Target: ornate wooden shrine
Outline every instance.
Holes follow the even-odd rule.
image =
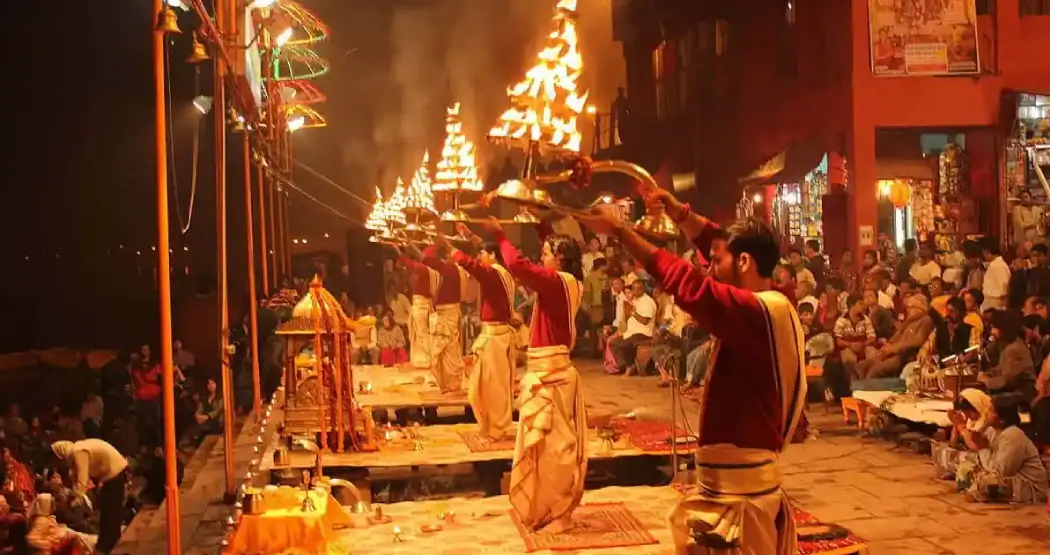
[[[286,339],[285,351],[286,359],[283,380],[287,391],[284,428],[286,434],[316,436],[322,452],[356,450],[373,450],[371,415],[361,409],[354,396],[353,371],[351,364],[351,338],[356,327],[365,323],[349,319],[332,294],[323,287],[319,277],[315,277],[311,282],[307,293],[294,308],[290,319],[281,324],[276,333]]]

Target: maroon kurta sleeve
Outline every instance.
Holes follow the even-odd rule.
[[[559,345],[571,346],[574,322],[569,312],[563,281],[555,271],[533,263],[523,256],[504,234],[500,233],[496,237],[507,269],[520,283],[536,292],[538,311],[535,307],[530,326],[530,347],[545,347]]]
[[[715,238],[719,235],[720,229],[718,226],[712,223],[708,223],[704,227],[702,232],[691,240],[696,248],[698,256],[702,262],[709,263],[712,244]]]
[[[423,264],[437,271],[441,276],[441,281],[437,291],[434,295],[434,302],[437,305],[461,303],[460,276],[455,264],[442,260],[437,254],[437,248],[434,244],[423,250]]]
[[[416,260],[402,255],[401,260],[410,273],[412,277],[411,281],[413,294],[430,298],[434,296],[430,286],[430,280],[427,266]]]
[[[491,322],[508,322],[513,312],[508,304],[504,283],[497,270],[456,249],[452,257],[454,262],[458,264],[480,284],[482,303],[480,314],[482,321]]]
[[[508,270],[520,282],[540,295],[548,295],[552,294],[563,295],[564,291],[561,279],[555,271],[532,262],[522,255],[503,233],[497,234],[497,239],[502,256]]]
[[[768,334],[764,312],[758,300],[752,292],[725,284],[702,274],[691,264],[668,251],[659,249],[648,264],[647,271],[661,281],[666,291],[674,295],[676,305],[691,315],[697,326],[709,332],[727,344],[745,345],[758,339],[765,341]]]

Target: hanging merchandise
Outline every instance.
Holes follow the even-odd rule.
[[[919,181],[913,179],[910,183],[911,193],[911,205],[916,237],[923,242],[929,241],[934,234],[935,224],[932,182],[927,180]]]
[[[939,180],[938,195],[940,203],[952,202],[961,194],[966,194],[969,190],[967,167],[965,152],[955,142],[949,142],[942,151],[939,158]]]
[[[736,218],[741,219],[752,218],[754,215],[755,202],[745,193],[736,205]]]
[[[938,185],[934,199],[936,200],[934,214],[934,238],[937,249],[941,251],[953,251],[958,249],[959,245],[961,202],[969,191],[969,176],[966,155],[962,148],[950,141],[942,151],[939,158]]]
[[[805,227],[805,237],[811,239],[819,239],[823,233],[823,198],[828,192],[828,179],[826,173],[816,170],[807,175],[803,188],[801,217]]]
[[[778,185],[778,191],[774,201],[773,208],[774,224],[779,231],[786,236],[796,238],[803,236],[802,196],[800,184],[790,183]]]

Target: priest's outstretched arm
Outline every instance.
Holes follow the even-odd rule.
[[[643,262],[647,270],[661,282],[665,290],[674,295],[676,305],[692,316],[697,326],[709,332],[728,344],[737,344],[743,347],[755,340],[766,341],[768,337],[764,311],[757,298],[752,292],[723,283],[701,273],[695,266],[671,252],[653,245],[616,216],[598,209],[590,214],[576,216],[579,221],[596,232],[616,236],[625,250],[637,260]],[[680,228],[688,234],[695,234],[697,246],[717,236],[718,228],[702,217],[685,218]]]

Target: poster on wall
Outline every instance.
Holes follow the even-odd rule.
[[[869,15],[872,69],[875,76],[946,75],[976,74],[980,71],[977,33],[975,0],[869,0]]]

